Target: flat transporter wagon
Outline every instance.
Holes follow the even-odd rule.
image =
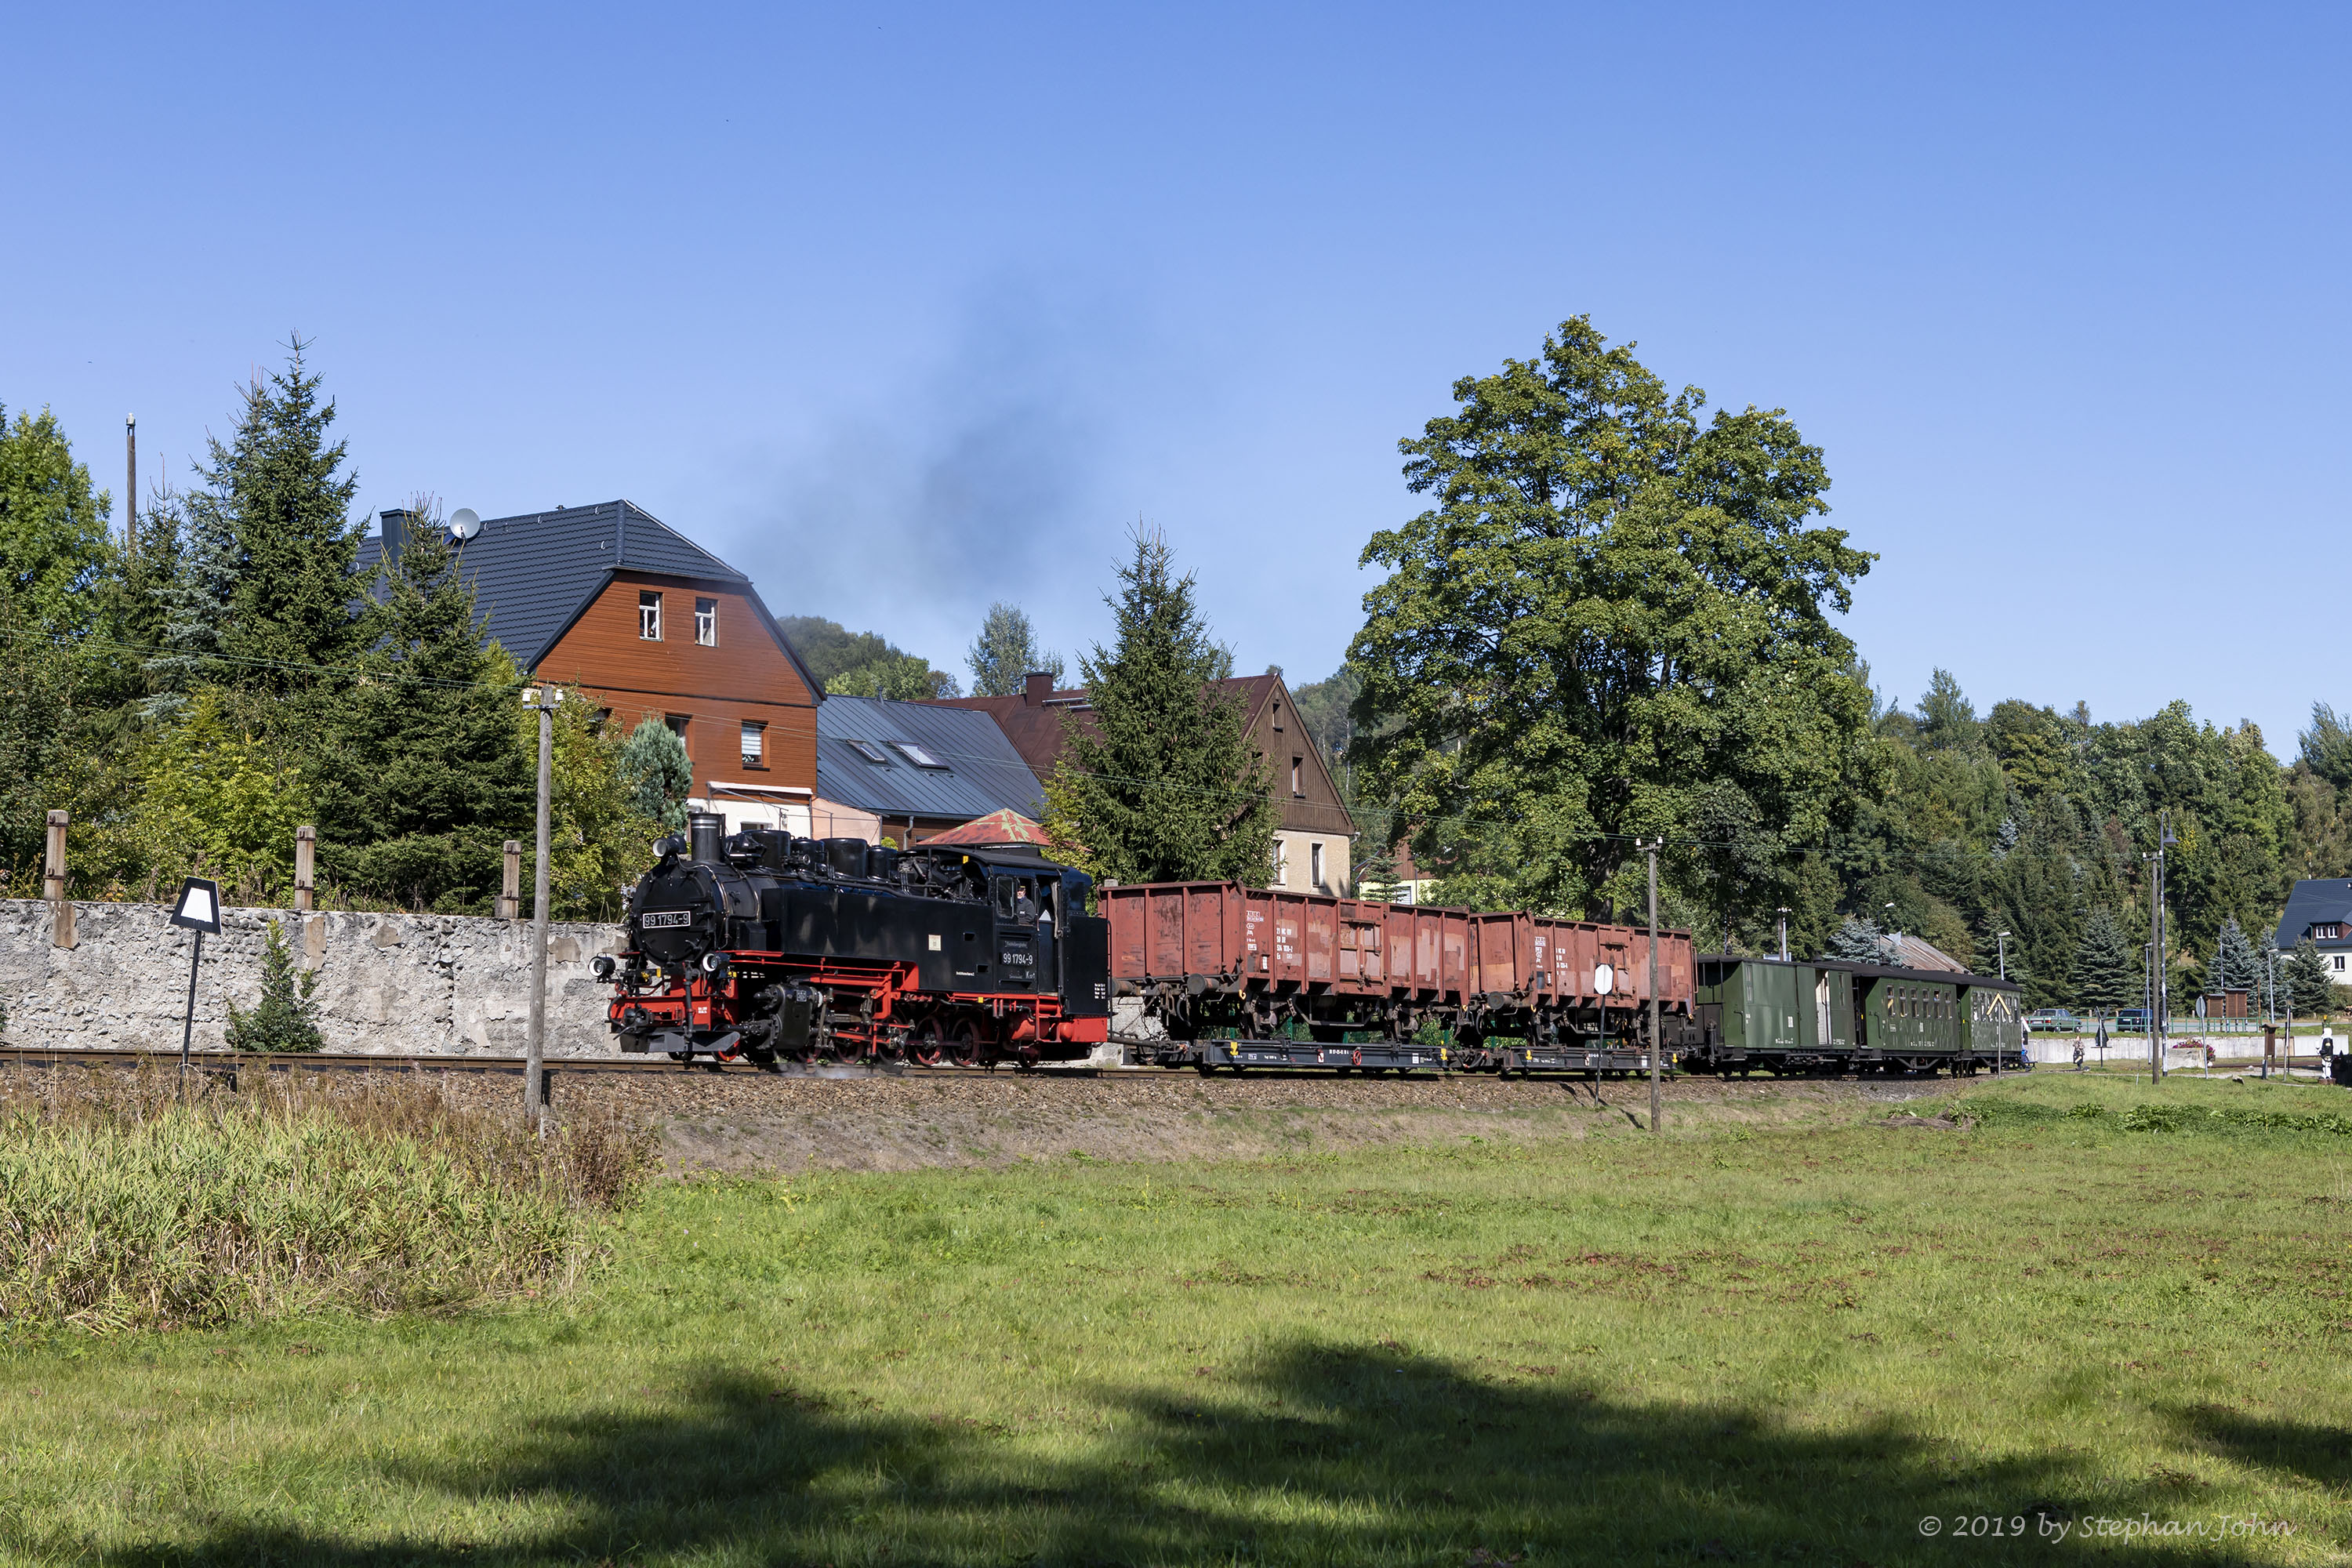
[[[1647,931],[1528,914],[1414,907],[1207,882],[1141,884],[1098,890],[1098,909],[1109,920],[1113,994],[1137,999],[1167,1037],[1135,1046],[1145,1065],[1356,1069],[1634,1072],[1649,1067]],[[1685,1043],[1695,1043],[1693,954],[1687,931],[1660,931],[1657,971],[1667,1063]]]

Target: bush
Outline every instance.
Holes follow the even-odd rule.
[[[278,921],[273,918],[267,922],[261,1001],[251,1012],[242,1012],[231,1000],[226,1042],[233,1051],[308,1053],[322,1050],[324,1043],[318,1023],[320,1008],[313,995],[318,979],[315,971],[297,970]]]
[[[161,1079],[100,1080],[92,1069],[72,1069],[0,1100],[0,1333],[70,1327],[97,1331],[206,1325],[332,1308],[373,1312],[452,1309],[561,1288],[576,1279],[593,1252],[588,1214],[626,1202],[653,1164],[650,1138],[614,1121],[585,1119],[541,1141],[512,1118],[461,1110],[430,1088],[376,1083],[331,1090],[272,1083],[250,1096],[177,1100]]]

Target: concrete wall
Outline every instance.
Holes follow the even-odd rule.
[[[301,964],[317,969],[326,1047],[344,1051],[437,1051],[519,1055],[523,1050],[530,982],[529,925],[474,917],[334,913],[299,916],[289,911],[230,909],[221,936],[205,938],[195,997],[194,1040],[199,1048],[222,1046],[228,1000],[248,1009],[258,1000],[265,921],[278,917]],[[178,1047],[188,991],[192,932],[168,925],[168,908],[141,904],[76,903],[73,948],[54,947],[52,910],[39,900],[0,900],[0,996],[8,1009],[5,1044],[38,1047]],[[558,923],[551,928],[547,1047],[550,1056],[612,1052],[604,1016],[606,991],[589,975],[588,961],[599,952],[620,951],[618,925]]]

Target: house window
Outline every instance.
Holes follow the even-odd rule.
[[[662,595],[658,591],[641,590],[639,596],[640,640],[662,640]]]
[[[1294,756],[1291,773],[1291,791],[1295,798],[1303,798],[1303,757]]]
[[[764,722],[742,721],[740,728],[740,752],[742,765],[747,769],[764,769]]]
[[[1320,889],[1326,882],[1324,845],[1320,842],[1315,842],[1310,844],[1310,885]]]
[[[922,745],[909,742],[892,742],[893,745],[913,763],[919,768],[942,771],[948,771],[948,764]]]
[[[2340,972],[2346,969],[2346,958],[2343,954],[2334,955],[2333,963],[2334,969]]]
[[[1278,700],[1272,704],[1272,728],[1276,732],[1281,732],[1284,728],[1281,705]]]
[[[845,739],[844,742],[868,763],[885,766],[890,765],[888,757],[879,747],[869,742],[855,739]]]
[[[709,647],[716,645],[716,625],[718,603],[715,599],[698,597],[695,603],[695,639],[698,645]]]
[[[687,741],[690,716],[682,714],[667,713],[664,717],[664,724],[679,737],[682,742]]]
[[[1275,840],[1272,855],[1272,872],[1271,880],[1275,886],[1287,886],[1286,852],[1287,847],[1285,841],[1278,837]]]

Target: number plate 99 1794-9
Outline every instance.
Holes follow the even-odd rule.
[[[692,913],[687,910],[652,911],[640,915],[638,923],[641,929],[661,929],[688,927],[691,922]]]

